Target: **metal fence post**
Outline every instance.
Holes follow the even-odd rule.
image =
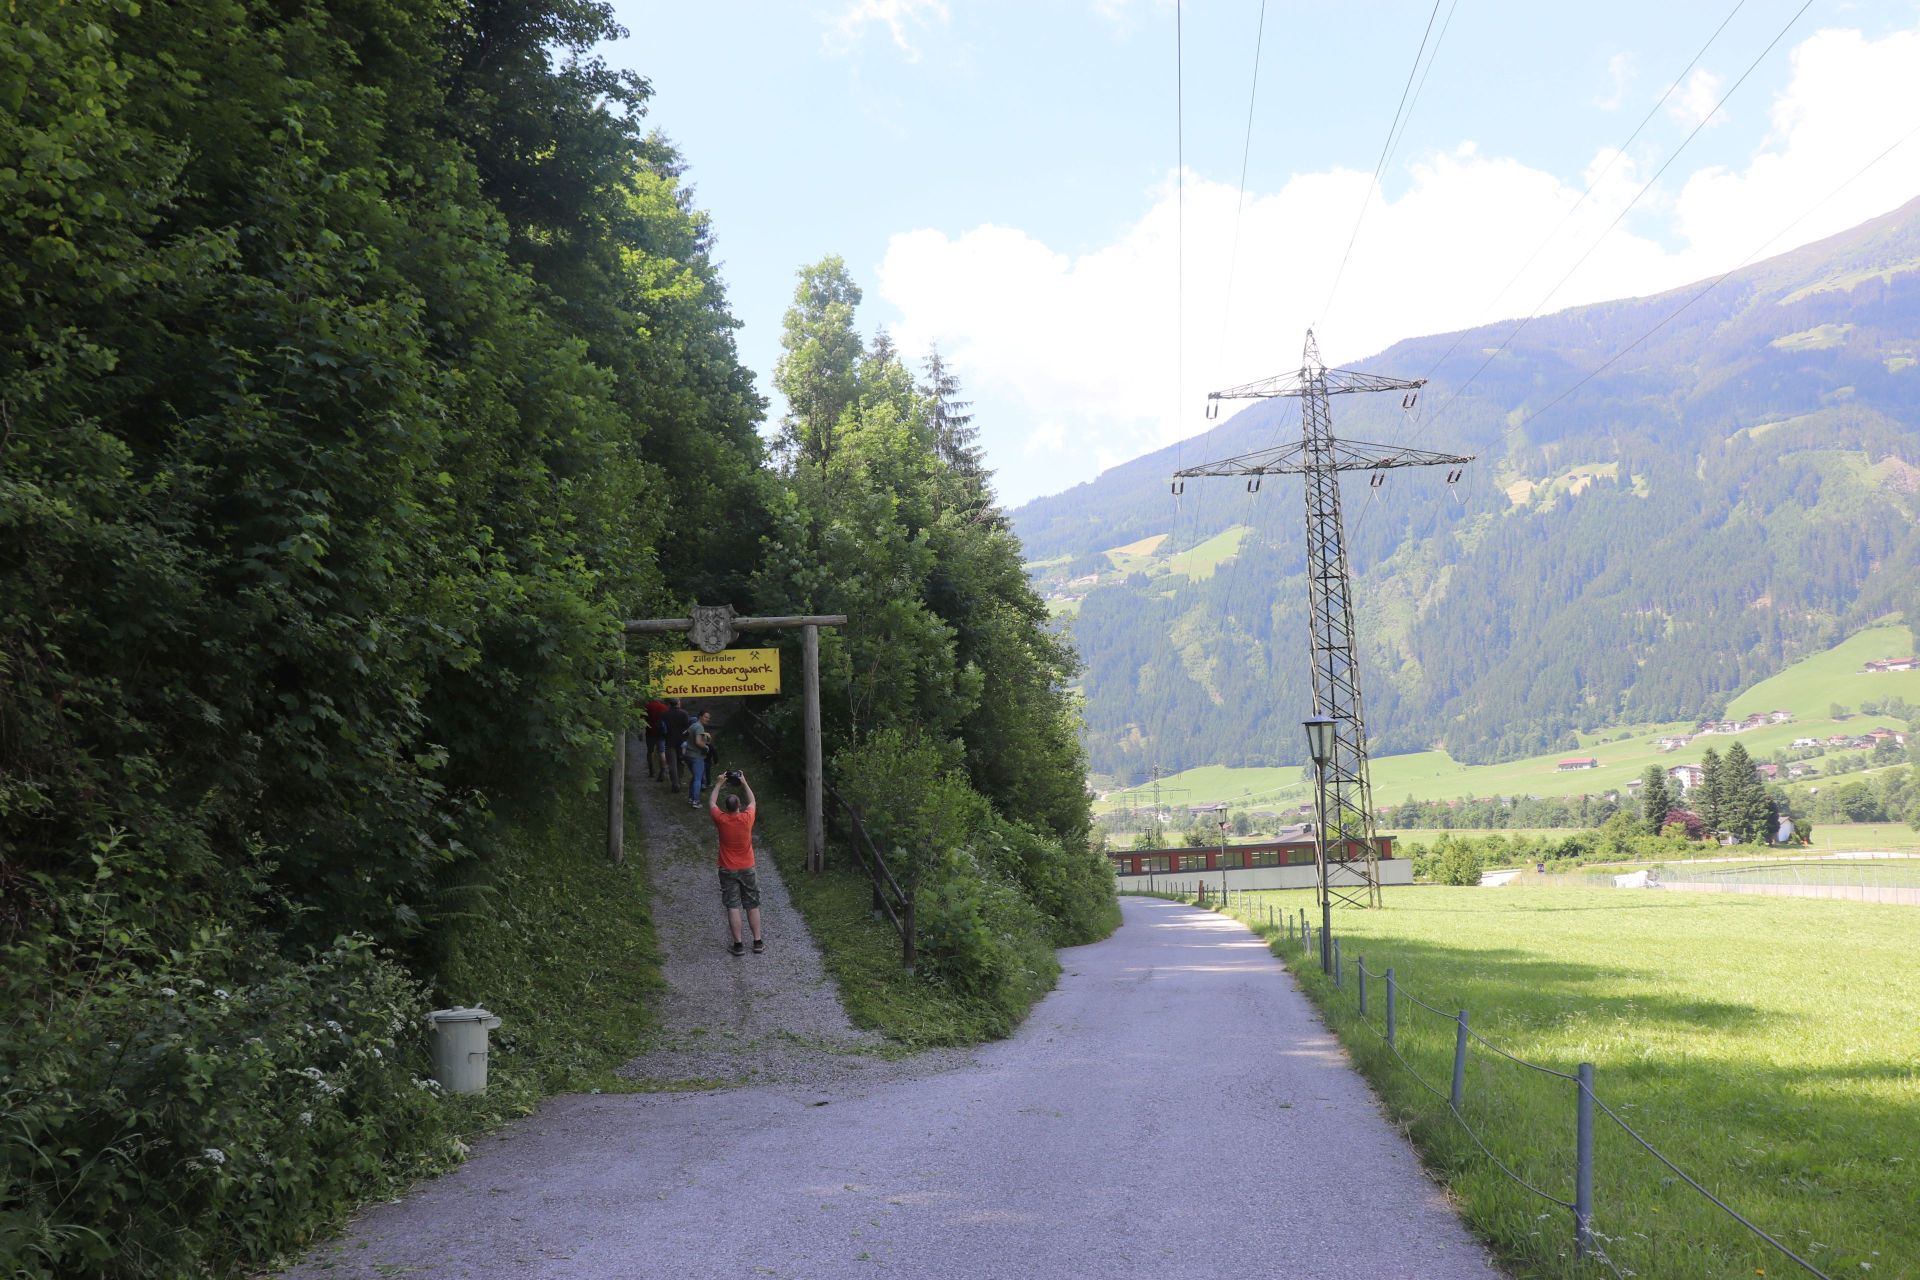
[[[1468,1039],[1468,1012],[1463,1009],[1458,1012],[1457,1020],[1456,1043],[1453,1067],[1451,1094],[1451,1105],[1457,1110],[1462,1106],[1464,1093],[1464,1077]]]
[[[1367,974],[1364,962],[1364,954],[1356,956],[1356,969],[1358,1004],[1359,1012],[1363,1019],[1367,1013]]]
[[[1390,966],[1385,972],[1386,995],[1385,1028],[1385,1037],[1389,1048],[1395,1047],[1396,1031],[1396,985],[1394,968]]]
[[[1593,1190],[1593,1090],[1594,1066],[1590,1063],[1580,1063],[1577,1069],[1577,1143],[1575,1197],[1576,1257],[1584,1257],[1591,1251],[1593,1243],[1592,1220]]]
[[[1336,935],[1331,938],[1333,965],[1333,975],[1337,989],[1342,989],[1344,985],[1343,965],[1341,955],[1340,939]]]

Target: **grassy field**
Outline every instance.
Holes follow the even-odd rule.
[[[1582,1060],[1596,1064],[1595,1094],[1689,1174],[1829,1274],[1920,1278],[1920,1026],[1911,955],[1919,915],[1913,908],[1811,900],[1640,893],[1602,889],[1493,890],[1417,887],[1390,889],[1385,911],[1335,910],[1348,977],[1338,992],[1292,946],[1277,946],[1479,1232],[1520,1276],[1605,1275],[1573,1259],[1571,1214],[1515,1186],[1473,1147],[1449,1112],[1382,1044],[1383,992],[1376,980],[1365,1026],[1354,1008],[1356,955],[1375,973],[1393,965],[1401,988],[1398,1049],[1411,1069],[1446,1093],[1456,1025],[1411,1003],[1413,996],[1443,1011],[1468,1009],[1473,1030],[1511,1053],[1570,1074]],[[1801,1273],[1668,1173],[1603,1114],[1596,1114],[1595,1227],[1622,1273],[1669,1280]],[[1504,1162],[1550,1196],[1572,1200],[1575,1096],[1572,1085],[1507,1061],[1473,1044],[1463,1114]],[[1305,893],[1250,895],[1248,916],[1309,906]]]
[[[1914,653],[1913,633],[1905,626],[1882,625],[1860,631],[1832,649],[1806,659],[1740,695],[1729,705],[1729,716],[1777,709],[1792,712],[1794,720],[1732,736],[1706,736],[1675,752],[1662,752],[1655,744],[1656,737],[1692,730],[1691,723],[1635,725],[1581,736],[1581,748],[1492,765],[1463,765],[1441,750],[1376,757],[1370,762],[1374,796],[1382,807],[1404,799],[1437,800],[1496,795],[1572,796],[1622,789],[1649,766],[1699,762],[1707,746],[1723,750],[1737,740],[1758,760],[1800,738],[1863,733],[1887,719],[1857,714],[1861,701],[1900,697],[1920,705],[1920,672],[1865,675],[1859,670],[1866,660]],[[1162,797],[1182,805],[1237,801],[1266,806],[1296,804],[1311,797],[1297,764],[1272,768],[1201,767],[1161,779]],[[1151,796],[1151,789],[1137,787],[1097,804],[1098,812],[1125,807],[1129,797],[1136,805]],[[1594,757],[1602,763],[1595,769],[1559,772],[1557,761],[1573,755]],[[1839,721],[1828,714],[1836,701],[1857,713]]]

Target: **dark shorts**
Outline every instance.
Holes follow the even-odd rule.
[[[730,909],[743,908],[751,910],[759,907],[761,899],[755,869],[750,868],[741,870],[720,869],[719,874],[723,906]]]

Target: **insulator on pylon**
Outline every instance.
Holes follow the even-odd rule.
[[[1408,395],[1403,395],[1403,401],[1402,406],[1403,410],[1407,409],[1411,407],[1411,397]]]
[[[1461,478],[1461,471],[1458,467],[1449,471],[1446,477],[1446,482],[1449,486],[1454,484]]]
[[[1209,400],[1206,407],[1205,418],[1210,421],[1217,420],[1219,407],[1217,400]]]
[[[1259,477],[1251,478],[1247,483],[1247,493],[1259,493],[1261,482]]]
[[[1180,496],[1184,490],[1184,481],[1180,480],[1175,480],[1171,486],[1171,493],[1175,496]]]
[[[1382,486],[1384,477],[1383,473],[1376,471],[1370,476],[1370,486],[1377,489]]]

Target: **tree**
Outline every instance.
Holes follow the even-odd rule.
[[[1723,830],[1726,824],[1724,809],[1726,801],[1726,783],[1721,757],[1715,749],[1710,747],[1704,752],[1701,765],[1702,780],[1697,789],[1695,809],[1710,829]]]
[[[1672,806],[1672,797],[1670,793],[1666,771],[1658,765],[1649,765],[1643,774],[1640,798],[1644,823],[1649,834],[1659,834],[1667,822],[1667,815]]]
[[[774,385],[787,400],[787,411],[783,418],[782,447],[795,468],[814,465],[824,469],[830,464],[841,417],[857,398],[862,345],[855,323],[855,312],[863,297],[838,254],[799,269],[794,301],[783,317],[782,353],[775,366]]]
[[[1722,764],[1722,813],[1720,825],[1742,841],[1763,842],[1771,838],[1776,816],[1775,806],[1745,746],[1737,741],[1731,745]]]
[[[971,402],[959,399],[959,380],[942,358],[936,346],[931,347],[924,363],[925,379],[921,389],[930,406],[930,418],[938,454],[960,482],[962,492],[959,504],[969,516],[981,516],[991,511],[994,506],[982,447],[977,443],[978,429],[972,426],[973,414],[963,412],[971,407]]]
[[[1241,836],[1249,835],[1252,831],[1252,821],[1245,810],[1234,811],[1231,821],[1231,827],[1234,834]]]

